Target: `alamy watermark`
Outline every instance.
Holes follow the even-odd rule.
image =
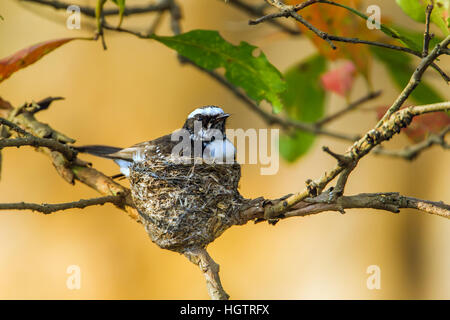
[[[377,5],[369,5],[366,11],[369,15],[366,24],[368,29],[371,30],[377,29],[377,30],[381,29],[381,8]]]
[[[377,265],[371,265],[367,267],[366,273],[370,275],[367,279],[366,281],[366,285],[369,290],[380,290],[381,288],[381,270],[379,266]]]
[[[201,161],[207,164],[217,163],[222,164],[231,164],[237,162],[241,164],[260,164],[263,166],[260,171],[262,175],[273,175],[277,173],[279,169],[279,129],[255,129],[251,128],[246,130],[240,129],[227,129],[225,135],[219,129],[203,129],[200,121],[194,121],[194,134],[185,129],[175,131],[171,136],[171,140],[177,143],[172,150],[172,157],[181,163],[189,163],[193,161]]]
[[[81,287],[81,268],[77,265],[69,265],[66,270],[66,273],[69,274],[69,275],[66,281],[66,287],[70,290],[79,290]]]
[[[81,29],[81,11],[79,6],[75,5],[71,5],[67,7],[66,11],[69,15],[69,16],[66,21],[66,25],[68,29],[72,30],[77,29]]]

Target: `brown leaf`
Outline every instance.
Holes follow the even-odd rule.
[[[0,82],[1,82],[9,77],[15,72],[32,64],[37,61],[50,52],[66,43],[79,38],[66,38],[62,39],[59,39],[42,42],[21,50],[8,57],[4,58],[0,60]]]

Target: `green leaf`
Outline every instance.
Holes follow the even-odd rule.
[[[396,0],[396,2],[406,14],[414,20],[418,22],[425,23],[426,19],[426,8],[429,1],[421,0]],[[435,24],[442,30],[445,35],[450,35],[448,24],[444,18],[444,13],[447,9],[448,12],[448,0],[435,0],[434,8],[431,14],[431,21]]]
[[[379,59],[386,67],[391,77],[394,81],[398,88],[402,90],[408,83],[414,71],[415,66],[414,66],[412,58],[407,54],[400,52],[395,52],[383,48],[371,47],[371,50],[375,57]],[[418,87],[412,92],[411,97],[416,102],[420,104],[429,104],[444,101],[444,98],[434,89],[424,81],[421,81]]]
[[[399,5],[403,12],[407,14],[409,17],[418,22],[424,23],[425,21],[425,7],[422,1],[416,0],[396,0],[397,5]]]
[[[324,115],[325,101],[325,91],[320,84],[320,76],[326,71],[326,59],[322,56],[318,55],[314,55],[301,63],[289,68],[285,74],[285,79],[287,86],[287,90],[281,95],[288,117],[297,120],[305,122],[314,122],[320,119]],[[307,132],[298,131],[291,135],[283,135],[280,139],[280,152],[283,158],[290,162],[293,162],[306,153],[311,147],[315,139],[315,135]]]
[[[97,0],[96,9],[95,7],[95,12],[97,28],[97,32],[100,32],[102,29],[101,21],[101,17],[103,12],[103,8],[106,1],[107,0]]]
[[[118,27],[120,27],[122,23],[125,9],[125,0],[112,0],[119,8],[119,22]]]
[[[272,104],[273,110],[276,114],[284,107],[279,96],[286,88],[281,74],[267,59],[262,51],[257,57],[254,54],[256,47],[242,41],[237,47],[223,39],[217,31],[205,30],[194,30],[192,31],[171,37],[154,35],[148,36],[175,50],[181,55],[189,59],[202,68],[209,70],[214,70],[221,67],[225,68],[225,76],[233,85],[243,88],[249,97],[253,99],[258,103],[264,99]]]

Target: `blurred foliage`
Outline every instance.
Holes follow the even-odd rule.
[[[305,8],[301,12],[302,16],[320,30],[333,35],[343,35],[354,38],[369,38],[373,33],[368,28],[361,26],[360,18],[343,8],[337,8],[334,6],[326,4],[316,4]],[[297,23],[300,30],[313,42],[320,54],[330,60],[345,59],[351,59],[359,71],[368,79],[370,75],[370,66],[371,58],[367,46],[360,46],[349,43],[341,43],[337,44],[339,50],[333,50],[330,45],[301,23]],[[360,4],[361,0],[344,0],[339,2],[342,5],[349,5],[356,7]],[[286,3],[293,4],[298,4],[304,2],[303,0],[290,0]]]
[[[406,53],[394,51],[376,47],[371,47],[372,52],[386,67],[386,69],[396,85],[401,90],[407,85],[415,68],[414,62],[412,57]],[[444,98],[425,81],[421,81],[418,87],[411,93],[410,97],[416,102],[420,104],[426,104],[444,101]]]
[[[303,62],[288,69],[284,75],[287,85],[287,90],[281,95],[285,106],[287,115],[293,119],[306,122],[314,122],[318,120],[323,116],[325,107],[325,91],[320,84],[320,76],[326,69],[326,61],[324,57],[320,55],[314,55]],[[310,149],[315,139],[315,135],[307,132],[297,131],[290,135],[282,135],[280,139],[280,153],[287,161],[292,162],[296,160]]]
[[[450,34],[449,28],[450,24],[449,13],[449,8],[450,4],[449,0],[434,0],[434,6],[433,10],[431,14],[431,21],[440,28],[445,36]],[[425,23],[426,17],[426,13],[425,15],[427,5],[431,3],[431,1],[421,0],[396,0],[396,2],[407,15],[414,20],[418,22]]]

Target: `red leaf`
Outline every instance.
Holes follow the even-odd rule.
[[[410,125],[406,128],[401,130],[407,135],[409,139],[416,143],[425,140],[430,133],[437,134],[447,126],[450,125],[450,117],[447,113],[443,112],[435,112],[414,117]],[[389,108],[384,106],[376,108],[377,114],[377,118],[381,119],[382,117]]]
[[[0,60],[0,82],[1,82],[9,77],[15,72],[37,61],[50,52],[64,44],[69,42],[75,39],[81,39],[79,38],[66,38],[62,39],[59,39],[42,42],[21,50],[8,57],[4,58]]]
[[[333,70],[331,70],[321,76],[321,81],[323,86],[327,91],[331,91],[336,93],[344,97],[348,95],[353,85],[354,80],[356,71],[355,65],[350,61],[346,61],[341,66]]]

